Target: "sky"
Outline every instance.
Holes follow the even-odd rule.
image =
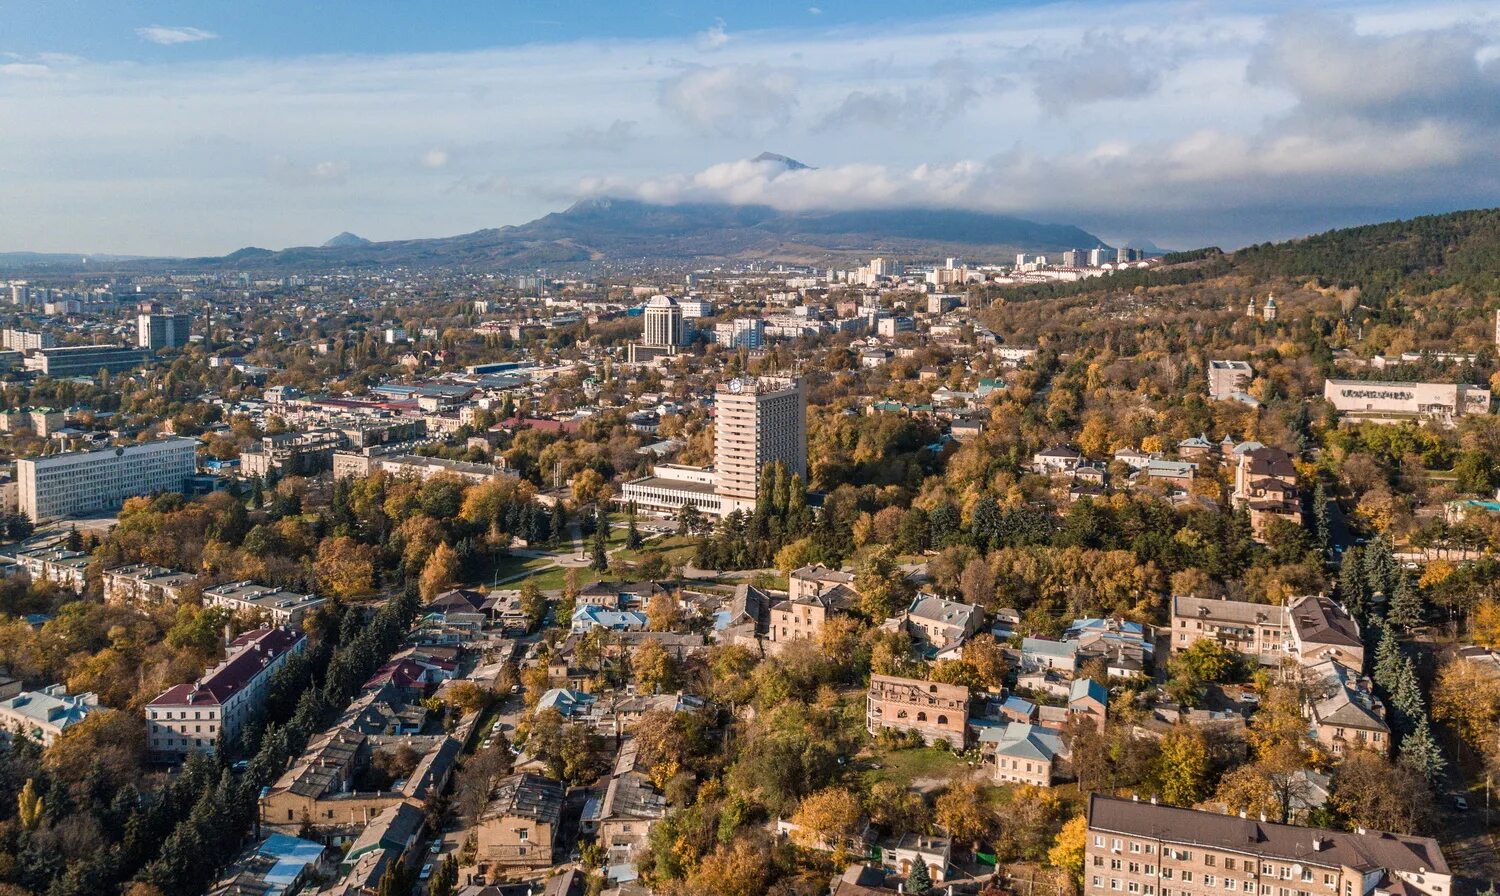
[[[1034,2],[675,2],[484,0],[260,0],[236,3],[129,0],[0,0],[0,250],[215,256],[245,246],[316,245],[345,230],[376,240],[440,236],[523,222],[589,197],[760,203],[791,210],[910,207],[979,209],[1080,226],[1112,242],[1149,240],[1166,247],[1233,246],[1416,214],[1500,204],[1500,4],[1462,0],[1297,3],[1266,0]],[[814,166],[802,171],[748,161],[765,150]]]

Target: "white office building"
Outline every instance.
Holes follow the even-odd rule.
[[[1448,422],[1453,418],[1470,414],[1482,414],[1490,412],[1491,391],[1469,384],[1391,382],[1329,379],[1325,383],[1325,398],[1344,416],[1376,422],[1428,418]]]
[[[196,472],[196,440],[184,438],[169,438],[140,444],[22,459],[17,460],[18,499],[20,511],[34,521],[54,520],[87,513],[118,509],[128,497],[182,491],[185,479]]]

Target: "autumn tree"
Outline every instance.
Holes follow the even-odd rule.
[[[1069,874],[1077,885],[1081,885],[1084,869],[1088,825],[1086,816],[1078,815],[1068,820],[1056,837],[1048,854],[1048,863]]]
[[[833,786],[814,792],[803,798],[791,820],[798,827],[793,837],[801,845],[811,848],[822,846],[843,850],[846,842],[856,834],[863,814],[859,799],[845,787]]]
[[[639,686],[649,692],[660,693],[671,689],[676,678],[676,662],[668,652],[658,641],[648,640],[636,648],[630,659],[630,667]]]
[[[363,596],[373,592],[375,585],[375,553],[373,548],[346,536],[340,536],[324,540],[319,547],[314,567],[320,586],[324,592],[336,597],[351,598]]]
[[[647,620],[649,630],[659,632],[670,632],[675,630],[681,622],[682,613],[681,602],[676,594],[665,590],[652,595],[647,604]]]
[[[1492,747],[1494,731],[1500,720],[1500,678],[1475,663],[1462,659],[1451,659],[1440,668],[1431,693],[1433,718],[1452,726],[1470,747],[1482,753],[1488,753]]]
[[[976,845],[989,837],[993,832],[995,819],[988,809],[980,783],[972,778],[961,778],[952,782],[948,788],[935,802],[934,820],[947,830],[954,840]]]
[[[1191,806],[1202,799],[1207,789],[1210,766],[1206,737],[1198,727],[1182,724],[1172,728],[1162,739],[1154,776],[1160,787],[1162,799],[1172,805]]]
[[[1432,812],[1431,791],[1419,774],[1406,767],[1394,764],[1378,754],[1367,750],[1356,750],[1345,758],[1334,774],[1329,800],[1332,807],[1355,824],[1371,829],[1407,834],[1423,829]]]
[[[459,563],[456,551],[448,544],[442,541],[430,555],[423,566],[420,578],[420,593],[423,601],[431,601],[439,594],[452,587],[459,574]]]

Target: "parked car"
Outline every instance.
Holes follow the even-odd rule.
[[[1458,811],[1467,811],[1469,807],[1468,801],[1465,796],[1459,795],[1454,798],[1454,808]]]
[[[419,874],[419,879],[424,881],[429,879],[432,875],[433,871],[433,865],[429,863],[423,866]]]

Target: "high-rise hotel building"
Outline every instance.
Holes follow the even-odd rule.
[[[761,470],[767,464],[780,461],[790,473],[807,480],[806,396],[802,382],[794,378],[763,377],[756,379],[737,379],[718,386],[715,395],[715,453],[716,493],[737,506],[748,508],[754,505]]]
[[[676,300],[666,295],[656,295],[645,305],[642,345],[649,348],[675,349],[685,343],[684,319],[682,309]]]
[[[170,438],[135,445],[119,446],[17,460],[19,510],[35,522],[119,508],[126,498],[162,492],[181,492],[186,478],[196,473],[196,440],[184,438]]]
[[[619,503],[654,512],[675,513],[690,505],[709,516],[725,516],[737,510],[754,510],[760,473],[765,465],[779,460],[789,472],[807,481],[806,403],[803,382],[794,378],[765,377],[738,379],[718,386],[715,395],[715,448],[713,468],[658,464],[652,474],[626,483]]]

